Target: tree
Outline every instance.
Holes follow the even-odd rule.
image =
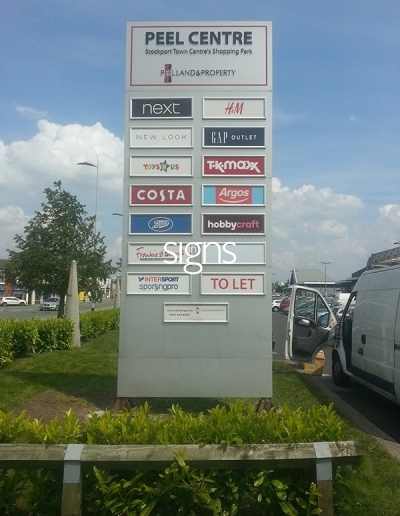
[[[5,272],[8,281],[21,284],[28,289],[43,293],[57,293],[60,297],[58,316],[62,316],[64,312],[64,301],[67,294],[71,261],[76,259],[78,272],[78,291],[90,292],[92,301],[99,301],[101,297],[101,289],[98,280],[104,280],[114,272],[111,261],[105,261],[106,248],[103,237],[95,233],[95,217],[87,215],[84,205],[78,202],[77,198],[61,188],[63,184],[59,181],[54,183],[54,189],[47,188],[43,191],[48,201],[41,204],[41,212],[37,211],[24,230],[24,236],[15,235],[14,240],[16,244],[16,250],[8,250],[9,256],[9,262]]]

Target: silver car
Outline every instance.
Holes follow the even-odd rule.
[[[40,309],[41,311],[46,310],[58,310],[59,304],[60,299],[57,297],[51,297],[46,299],[40,303]]]

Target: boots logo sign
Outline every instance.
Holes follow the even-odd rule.
[[[172,118],[192,118],[192,98],[130,98],[130,119],[142,119],[151,118],[155,119]]]
[[[265,177],[265,156],[203,156],[203,176],[234,176],[238,177],[242,176]]]
[[[141,206],[150,205],[183,205],[192,206],[192,185],[171,185],[167,186],[147,185],[130,185],[130,205],[132,206],[143,205]]]

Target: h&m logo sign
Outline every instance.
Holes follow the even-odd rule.
[[[130,113],[130,119],[139,118],[192,118],[192,98],[131,98]]]

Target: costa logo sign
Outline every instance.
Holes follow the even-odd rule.
[[[175,185],[165,186],[143,185],[138,186],[136,185],[130,185],[130,205],[160,205],[164,204],[173,205],[192,205],[192,185]]]
[[[203,147],[231,147],[238,148],[242,147],[265,148],[265,127],[236,127],[232,128],[220,127],[203,127]]]
[[[158,99],[154,98],[131,98],[130,117],[131,119],[150,118],[192,118],[192,99],[190,98],[173,99],[169,98],[162,98]]]
[[[157,234],[161,233],[176,234],[191,234],[192,230],[192,214],[172,214],[167,216],[163,216],[154,214],[145,215],[139,214],[130,214],[130,234]]]
[[[265,191],[263,185],[203,185],[203,205],[254,205],[265,206]]]
[[[203,156],[203,176],[256,176],[260,177],[265,176],[265,160],[264,156],[248,156],[238,157],[231,156],[227,157],[211,156]]]
[[[236,214],[232,215],[228,214],[202,214],[202,234],[265,234],[265,214]]]

